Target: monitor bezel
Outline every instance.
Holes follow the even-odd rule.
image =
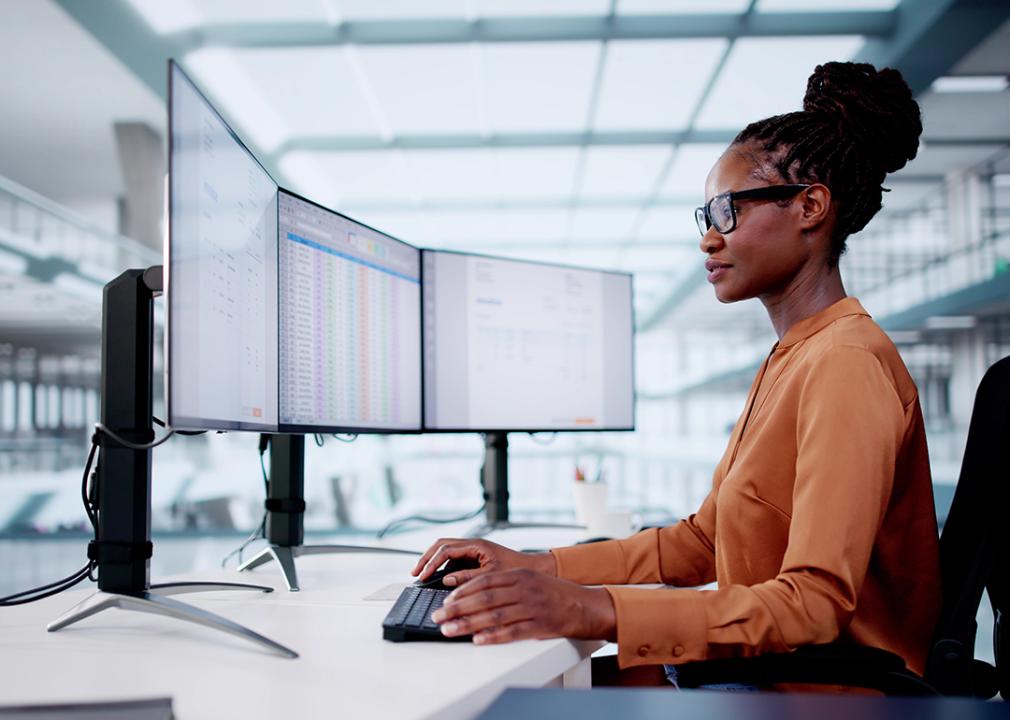
[[[279,424],[238,422],[204,418],[177,417],[173,411],[172,388],[174,372],[172,359],[171,340],[173,336],[172,287],[171,281],[174,195],[172,177],[172,162],[174,155],[174,126],[173,119],[175,70],[221,122],[232,138],[261,169],[279,191],[279,186],[271,174],[244,142],[197,84],[174,59],[168,59],[167,96],[168,158],[166,178],[167,201],[165,218],[167,230],[164,245],[163,268],[166,319],[164,343],[165,363],[165,389],[166,421],[172,429],[197,431],[208,430],[231,430],[247,432],[279,432]]]
[[[637,331],[634,298],[634,274],[626,271],[610,270],[572,264],[523,259],[484,253],[447,249],[421,248],[421,285],[423,291],[425,267],[424,253],[449,254],[534,265],[546,266],[552,268],[594,272],[602,274],[624,276],[629,279],[631,299],[630,305],[631,339],[631,371],[630,375],[632,407],[631,426],[614,426],[585,428],[531,427],[466,427],[440,428],[430,427],[427,423],[426,409],[425,354],[424,294],[422,290],[421,309],[421,330],[422,348],[421,357],[422,379],[422,433],[427,434],[451,434],[474,433],[486,434],[523,433],[531,434],[540,433],[589,433],[612,432],[635,432],[636,426],[638,401],[636,375],[636,343]]]
[[[423,324],[418,335],[420,360],[418,367],[421,406],[418,426],[414,428],[396,429],[350,426],[324,426],[289,424],[278,424],[280,433],[301,434],[336,434],[415,435],[423,433],[424,398],[423,392]],[[423,316],[423,262],[422,249],[401,239],[315,201],[287,188],[278,187],[278,214],[280,206],[280,192],[286,194],[378,234],[417,252],[418,256],[418,279],[419,321]],[[278,375],[280,375],[280,319],[278,315]],[[280,223],[278,217],[278,273],[280,273]],[[280,376],[278,382],[278,421],[280,418]],[[278,304],[280,292],[280,282],[278,282]]]

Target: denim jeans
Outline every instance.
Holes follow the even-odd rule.
[[[697,689],[723,691],[750,692],[755,692],[760,690],[756,685],[741,683],[716,683],[718,684],[702,685]],[[677,680],[677,666],[673,665],[663,665],[667,680],[677,689],[681,689]]]

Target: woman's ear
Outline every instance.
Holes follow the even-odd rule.
[[[815,230],[828,220],[831,213],[832,200],[831,191],[823,184],[815,183],[805,190],[801,197],[801,228],[805,231]]]

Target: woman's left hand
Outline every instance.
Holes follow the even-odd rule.
[[[432,615],[446,637],[473,634],[475,644],[494,644],[533,638],[540,639],[558,637],[616,640],[616,612],[609,593],[604,588],[590,588],[526,569],[516,569],[483,574],[470,580],[452,592],[441,609]]]

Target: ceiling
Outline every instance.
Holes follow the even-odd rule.
[[[909,67],[924,111],[924,145],[917,160],[892,178],[885,211],[915,207],[947,175],[983,161],[1010,141],[1010,93],[931,93],[928,82],[940,74],[1010,74],[1010,21],[962,17],[964,2],[913,0],[462,0],[289,0],[283,4],[261,0],[91,0],[7,0],[0,49],[9,65],[31,55],[30,69],[0,77],[6,112],[0,122],[0,172],[59,201],[94,196],[113,198],[124,192],[111,129],[116,120],[143,120],[164,133],[164,59],[176,56],[283,185],[418,245],[457,248],[634,271],[638,318],[655,325],[692,306],[690,291],[699,289],[697,235],[692,218],[707,172],[735,132],[752,119],[799,108],[809,71],[824,60],[881,59]],[[929,33],[948,30],[942,51]]]

